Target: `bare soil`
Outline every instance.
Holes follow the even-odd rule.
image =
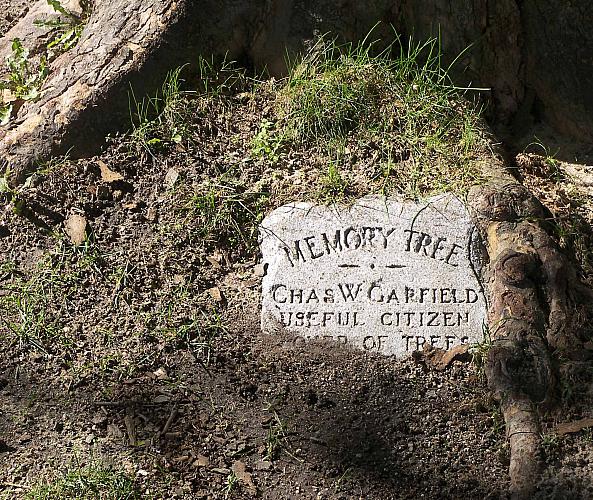
[[[4,294],[18,281],[26,292],[43,268],[43,295],[26,296],[45,312],[43,331],[34,337],[19,336],[3,325],[2,365],[2,441],[0,480],[9,495],[17,495],[75,462],[85,464],[100,457],[135,477],[140,491],[161,497],[222,498],[227,479],[237,461],[245,465],[253,483],[241,481],[232,493],[238,497],[293,498],[450,498],[472,495],[494,498],[505,497],[507,461],[501,417],[474,365],[457,362],[445,373],[430,371],[421,360],[400,361],[323,345],[296,347],[288,340],[264,337],[259,328],[259,287],[254,249],[211,244],[193,236],[200,229],[180,209],[187,200],[187,189],[204,176],[204,164],[221,164],[233,156],[241,158],[262,117],[245,105],[232,119],[241,140],[229,141],[227,136],[195,142],[197,151],[172,146],[154,156],[130,154],[126,140],[118,139],[102,157],[76,162],[62,160],[32,178],[24,211],[5,209],[1,223],[5,235],[0,241],[4,274]],[[93,235],[87,248],[75,249],[64,236],[64,222],[72,212],[86,216]],[[99,161],[125,179],[111,184],[101,180]],[[177,189],[169,189],[165,180],[172,168],[180,175]],[[222,301],[210,293],[213,288],[220,290]],[[218,314],[222,327],[211,327]]]
[[[246,104],[208,116],[192,114],[192,140],[168,144],[149,152],[130,142],[129,136],[111,139],[100,157],[76,161],[57,159],[44,166],[19,195],[22,205],[3,204],[0,219],[0,297],[14,297],[0,319],[0,498],[24,498],[37,484],[58,479],[65,470],[105,461],[132,478],[140,496],[150,498],[321,498],[326,499],[507,498],[508,451],[499,406],[488,395],[479,363],[456,361],[444,371],[433,370],[422,355],[404,361],[317,343],[297,347],[290,338],[264,336],[259,325],[258,250],[246,241],[206,240],[187,207],[196,186],[206,180],[211,169],[242,162],[241,179],[247,184],[266,185],[274,169],[247,158],[246,151],[270,109]],[[591,365],[585,362],[563,366],[559,406],[548,411],[543,424],[547,471],[540,498],[593,498],[593,433],[588,429],[559,436],[556,424],[592,416]],[[517,171],[552,211],[591,228],[591,186],[568,173],[570,165],[556,164],[562,175],[552,182],[542,156],[517,159]],[[302,152],[288,160],[293,170],[283,172],[289,185],[305,182],[316,159]],[[70,244],[64,224],[72,214],[83,215],[88,222],[89,241],[80,248]],[[13,330],[14,312],[28,312],[27,332]],[[122,178],[110,181],[100,172],[103,164]],[[561,242],[571,251],[581,239],[574,238]],[[576,170],[589,174],[592,167],[576,162]],[[11,2],[11,15],[26,5]],[[591,279],[590,269],[582,265],[583,279]],[[22,302],[13,301],[17,288]]]
[[[0,16],[0,34],[7,32],[18,20],[24,16],[33,2],[32,0],[2,0],[0,3],[0,8],[2,13]]]

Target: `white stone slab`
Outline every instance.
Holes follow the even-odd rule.
[[[475,343],[483,340],[483,327],[486,317],[486,302],[478,276],[481,263],[482,247],[477,233],[462,202],[452,195],[439,195],[419,204],[376,197],[363,198],[350,208],[326,207],[303,203],[285,205],[271,213],[260,225],[260,244],[266,271],[263,281],[261,325],[264,332],[271,333],[286,331],[297,335],[296,340],[323,338],[388,355],[405,356],[429,343],[446,350],[462,343]]]

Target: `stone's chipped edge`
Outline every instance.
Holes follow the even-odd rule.
[[[297,210],[318,215],[322,212],[328,210],[334,217],[343,211],[352,212],[359,209],[374,208],[373,206],[364,207],[364,203],[370,203],[375,204],[379,201],[381,204],[396,203],[401,205],[410,204],[422,205],[421,210],[425,210],[431,206],[443,203],[449,208],[449,203],[456,205],[452,208],[457,212],[459,216],[465,219],[473,226],[469,213],[465,205],[461,199],[455,195],[450,193],[445,193],[430,197],[417,203],[409,200],[392,197],[386,197],[378,195],[369,195],[359,199],[353,205],[322,205],[309,202],[293,202],[285,204],[277,208],[268,214],[259,225],[261,234],[261,230],[266,230],[266,225],[270,225],[277,224],[289,217]]]

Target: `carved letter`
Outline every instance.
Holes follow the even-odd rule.
[[[347,283],[343,285],[342,284],[338,284],[339,289],[345,302],[351,301],[355,301],[361,288],[361,284],[354,285],[356,284],[349,284]],[[356,291],[353,290],[356,285]]]
[[[285,296],[279,299],[277,295],[277,291],[278,293],[280,289],[282,289],[286,290],[286,286],[282,284],[277,284],[272,286],[272,296],[274,301],[278,303],[285,303],[287,302],[287,298]]]
[[[412,239],[415,234],[421,234],[416,231],[410,230],[404,230],[404,233],[409,233],[409,236],[406,243],[406,251],[411,251],[411,243]]]
[[[332,250],[337,253],[338,251],[342,252],[341,234],[340,230],[336,230],[334,238],[332,243],[324,232],[321,236],[325,246],[327,255],[330,254]]]
[[[458,254],[457,250],[462,248],[462,247],[454,243],[448,255],[445,260],[446,263],[454,267],[458,267],[458,264],[450,262],[452,257]]]
[[[344,232],[344,244],[347,248],[356,249],[360,247],[362,242],[361,236],[356,231],[353,227],[348,227]],[[349,239],[350,234],[354,233],[354,242],[351,242]]]
[[[315,236],[309,236],[302,239],[306,242],[306,243],[310,253],[312,259],[316,259],[319,258],[324,255],[323,251],[322,250],[319,254],[314,253],[315,245],[314,241],[310,240],[314,240]]]

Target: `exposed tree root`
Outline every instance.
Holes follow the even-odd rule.
[[[486,364],[486,373],[490,388],[501,402],[511,451],[510,473],[512,494],[516,498],[529,498],[537,486],[541,470],[540,429],[537,409],[551,405],[555,397],[556,379],[551,353],[579,358],[582,354],[583,328],[587,304],[591,299],[591,292],[579,283],[574,268],[558,248],[554,240],[546,230],[546,216],[544,208],[528,191],[509,176],[502,175],[485,186],[474,190],[469,202],[479,226],[485,236],[490,263],[485,279],[489,297],[489,325],[492,342]]]
[[[0,133],[0,157],[5,165],[9,165],[18,182],[37,159],[45,159],[57,152],[63,152],[66,139],[71,140],[71,136],[94,135],[87,124],[79,124],[80,119],[85,113],[100,105],[118,85],[141,67],[163,41],[167,33],[175,24],[184,6],[184,1],[166,0],[95,0],[93,12],[79,42],[75,47],[56,58],[51,64],[49,76],[43,87],[42,97],[36,102],[25,102],[20,109],[16,120]],[[47,1],[41,0],[32,7],[32,13],[21,20],[0,43],[0,50],[7,51],[6,47],[13,36],[22,35],[25,46],[38,50],[47,40],[47,29],[31,30],[32,23],[38,13],[47,12]]]

